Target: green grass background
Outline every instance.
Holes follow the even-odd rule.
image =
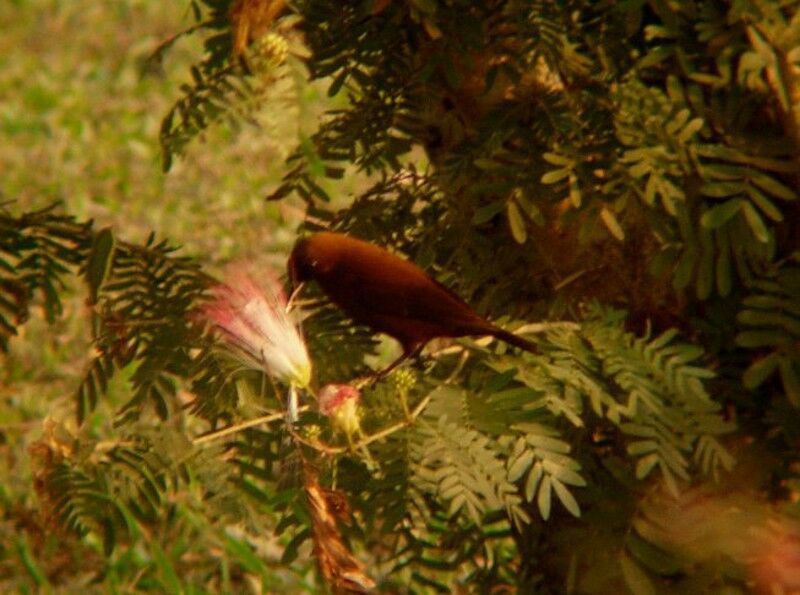
[[[142,241],[151,231],[183,247],[180,253],[197,257],[213,271],[226,261],[246,259],[260,266],[282,267],[303,213],[300,202],[265,203],[264,197],[281,179],[283,161],[326,104],[324,86],[302,84],[303,72],[296,71],[278,82],[256,117],[260,125],[235,131],[219,125],[191,144],[184,158],[177,160],[169,173],[162,173],[158,133],[161,119],[179,95],[179,85],[188,79],[188,66],[200,58],[200,39],[181,39],[167,55],[161,72],[143,70],[146,58],[160,42],[191,24],[187,2],[154,2],[150,0],[3,0],[0,4],[0,199],[14,214],[59,202],[63,211],[82,220],[92,218],[98,227],[112,226],[116,234],[129,241]],[[49,538],[37,545],[33,536],[47,532],[36,517],[37,505],[29,447],[41,437],[50,420],[72,428],[72,396],[91,353],[84,289],[77,282],[66,295],[64,316],[51,326],[35,314],[20,330],[8,353],[0,357],[0,592],[125,592],[140,585],[143,572],[160,578],[150,585],[156,592],[183,584],[171,568],[172,559],[217,543],[219,564],[226,564],[226,552],[240,561],[250,550],[234,537],[181,545],[159,557],[147,549],[116,554],[114,571],[97,584],[88,584],[102,555],[99,544],[70,544],[69,540]],[[107,401],[89,422],[99,427],[109,425],[118,390],[112,385]]]

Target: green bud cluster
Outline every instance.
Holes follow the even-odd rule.
[[[248,52],[248,59],[250,67],[255,71],[267,71],[281,65],[285,62],[289,52],[289,46],[287,40],[281,35],[273,31],[262,36],[251,45]]]
[[[398,369],[391,377],[394,388],[399,392],[407,393],[416,383],[416,375],[411,370],[405,369]]]

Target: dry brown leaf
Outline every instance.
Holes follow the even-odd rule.
[[[268,31],[269,27],[285,7],[285,0],[238,0],[231,11],[231,17],[233,36],[233,51],[236,56],[240,55],[251,42],[259,38]]]
[[[349,508],[342,494],[325,490],[320,486],[315,473],[307,464],[304,469],[304,487],[308,500],[312,521],[313,549],[321,574],[335,593],[367,593],[375,587],[375,582],[364,572],[362,564],[354,556],[344,542],[337,526],[337,513],[341,514]]]

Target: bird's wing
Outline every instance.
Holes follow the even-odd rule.
[[[454,293],[433,279],[416,267],[395,271],[396,274],[376,274],[373,270],[365,271],[352,264],[346,269],[341,271],[340,287],[348,288],[350,293],[345,299],[363,313],[368,312],[374,315],[394,318],[402,317],[444,327],[451,331],[474,330],[488,325],[470,306]]]

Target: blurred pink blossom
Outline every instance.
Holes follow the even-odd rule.
[[[352,438],[361,433],[358,405],[360,394],[359,390],[351,385],[341,384],[328,384],[321,389],[318,395],[319,409],[322,414],[330,418],[334,426],[346,434],[348,441],[352,442]]]
[[[311,376],[311,365],[305,344],[297,327],[286,311],[287,298],[277,277],[268,271],[261,275],[261,282],[256,281],[251,273],[239,267],[230,270],[225,283],[220,284],[212,289],[213,300],[202,309],[203,315],[219,332],[225,343],[243,364],[253,369],[263,370],[278,379],[300,387],[308,387]]]
[[[645,504],[651,518],[640,523],[657,545],[668,551],[677,552],[687,561],[702,562],[723,558],[728,559],[746,570],[749,585],[754,593],[800,593],[800,523],[790,516],[780,512],[777,506],[755,492],[734,490],[706,490],[696,489],[687,492],[677,499],[656,493],[650,495]]]
[[[752,549],[749,566],[755,583],[762,593],[800,593],[800,535],[785,523],[773,521],[763,524],[752,538]]]
[[[348,401],[353,400],[357,403],[360,396],[359,390],[350,385],[344,384],[328,384],[321,389],[318,396],[320,412],[324,415],[329,416],[336,412],[342,406]]]

